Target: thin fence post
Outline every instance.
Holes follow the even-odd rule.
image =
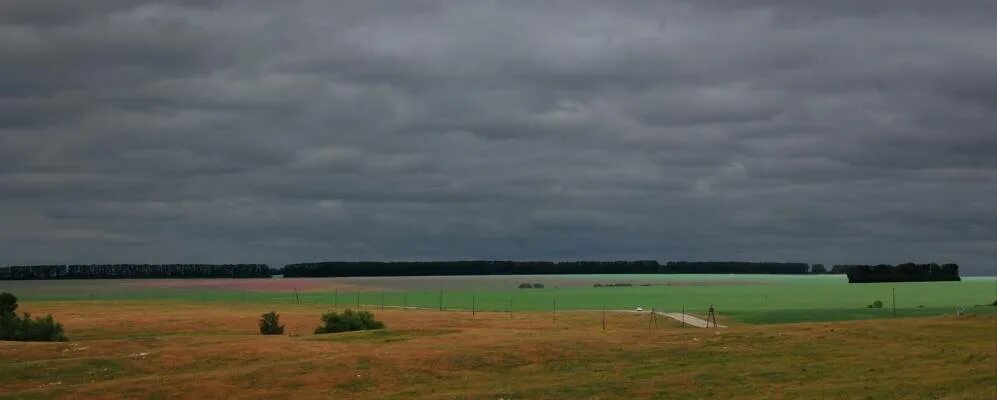
[[[896,287],[892,288],[892,297],[893,315],[895,316],[897,315],[896,310],[896,297],[895,288]]]
[[[556,315],[557,310],[556,297],[555,295],[553,298],[553,309],[552,318],[554,323],[556,324],[557,318],[557,313]]]
[[[337,310],[338,308],[338,290],[337,288],[334,292],[334,308],[332,309]]]
[[[360,308],[360,292],[357,292],[356,299],[356,309],[359,310]]]
[[[682,307],[682,327],[684,328],[686,327],[685,318],[685,304],[683,304]]]
[[[384,308],[385,293],[383,290],[381,293],[381,301],[380,308],[383,312]]]
[[[602,311],[602,328],[605,332],[606,328],[606,308],[605,304],[603,304]]]
[[[403,304],[402,309],[403,311],[408,309],[407,304],[407,292],[404,292],[403,295]]]
[[[472,319],[474,319],[476,310],[476,295],[472,293]]]
[[[442,288],[439,292],[439,311],[443,311],[443,291]]]
[[[510,296],[509,301],[509,316],[510,320],[513,319],[513,298],[514,297]]]

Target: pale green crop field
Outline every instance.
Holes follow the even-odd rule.
[[[843,275],[798,276],[778,275],[547,275],[538,276],[387,277],[381,278],[290,278],[263,280],[261,286],[273,285],[272,290],[239,290],[223,286],[234,280],[215,280],[221,287],[181,287],[159,288],[137,285],[131,280],[0,281],[0,290],[15,293],[24,301],[113,300],[185,301],[262,303],[275,306],[291,303],[326,304],[331,308],[350,308],[413,307],[459,311],[550,312],[573,310],[629,310],[637,308],[703,313],[712,303],[723,317],[747,323],[767,323],[877,318],[894,316],[894,292],[897,316],[926,316],[960,312],[982,314],[994,313],[997,307],[989,306],[997,297],[997,277],[966,277],[960,282],[940,282],[849,284]],[[596,283],[614,283],[631,282],[632,287],[592,287]],[[543,289],[517,289],[519,283],[544,283]],[[299,282],[303,288],[319,283],[329,288],[294,291]],[[885,305],[880,309],[866,308],[878,299]],[[349,285],[343,289],[331,289],[340,284]]]

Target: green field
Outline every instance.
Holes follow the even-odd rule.
[[[507,398],[672,399],[702,398],[989,399],[995,391],[993,342],[997,307],[987,306],[997,295],[997,278],[969,278],[961,282],[850,285],[841,276],[604,275],[600,276],[525,276],[382,278],[0,281],[0,289],[20,296],[19,311],[51,316],[64,325],[69,342],[44,343],[0,342],[0,399],[314,398],[399,399]],[[355,308],[358,303],[388,325],[388,330],[313,335],[322,314],[332,308]],[[572,311],[644,308],[702,314],[711,303],[717,306],[724,329],[690,329],[669,318],[653,319],[649,313]],[[279,311],[285,335],[259,335],[258,322],[261,312]],[[633,287],[594,287],[593,283],[633,282]],[[523,282],[544,283],[544,289],[516,289]],[[886,304],[881,310],[864,307],[877,299]],[[892,294],[896,288],[898,319],[893,315]],[[426,310],[399,310],[400,304]]]
[[[216,288],[195,286],[160,288],[148,286],[149,281],[121,280],[27,281],[0,282],[0,290],[14,292],[25,301],[100,300],[178,300],[182,301],[327,304],[331,308],[362,307],[366,308],[401,307],[453,310],[508,311],[601,310],[633,309],[637,307],[667,311],[702,312],[713,303],[723,316],[748,323],[769,323],[861,319],[893,316],[893,290],[895,289],[897,316],[923,316],[953,313],[960,309],[968,313],[993,313],[995,308],[986,306],[997,298],[997,277],[969,277],[960,282],[849,284],[843,276],[717,275],[574,275],[567,276],[400,277],[392,278],[281,278],[261,281],[263,285],[273,284],[271,290],[239,290],[225,287],[231,280],[197,281],[218,284]],[[329,285],[321,289],[295,290],[298,283]],[[544,289],[517,289],[518,283],[544,283]],[[592,287],[596,283],[612,283],[629,282],[633,287]],[[882,310],[865,307],[877,300],[884,302]],[[349,287],[331,288],[341,284]]]

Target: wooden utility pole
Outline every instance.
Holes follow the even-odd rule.
[[[441,289],[439,293],[439,311],[443,311],[443,290]]]
[[[896,301],[895,288],[892,288],[892,297],[893,315],[895,316],[897,315],[896,310]]]
[[[472,319],[474,319],[476,311],[476,295],[474,294],[472,294]]]

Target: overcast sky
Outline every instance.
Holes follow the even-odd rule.
[[[325,260],[478,259],[623,259],[792,261],[815,263],[959,262],[965,273],[997,273],[997,2],[885,1],[624,1],[453,1],[63,1],[5,0],[0,7],[0,264],[53,263],[291,262]]]

